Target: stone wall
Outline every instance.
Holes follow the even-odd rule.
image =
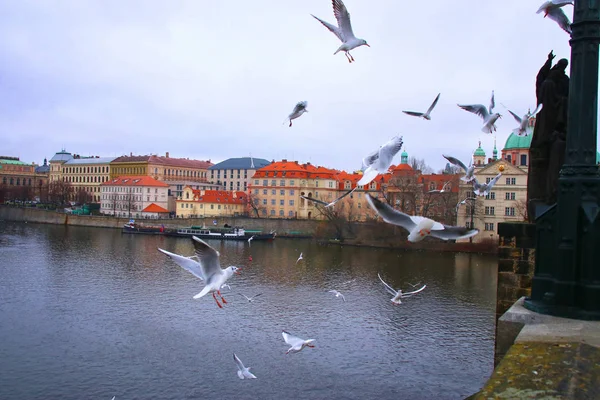
[[[505,335],[498,335],[498,320],[519,298],[530,296],[532,283],[535,267],[535,224],[523,223],[499,223],[498,228],[499,239],[498,258],[498,268],[496,314],[496,343],[495,366],[503,358],[504,352],[499,350],[507,347],[500,343]]]

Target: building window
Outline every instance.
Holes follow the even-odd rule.
[[[263,199],[263,205],[267,205],[267,199]]]
[[[294,200],[289,200],[289,204],[290,206],[294,206]]]
[[[515,208],[513,207],[506,207],[505,210],[505,216],[515,216]]]
[[[494,223],[485,223],[485,228],[483,228],[487,231],[494,231]]]
[[[275,210],[271,210],[270,213],[273,217],[275,214]]]
[[[291,191],[290,189],[290,195],[292,195],[292,197],[295,193],[296,192],[292,189]]]
[[[275,199],[271,199],[271,205],[275,205],[276,204],[276,200]]]
[[[514,192],[506,192],[505,195],[505,200],[515,200],[516,198],[516,193]]]
[[[263,189],[263,195],[267,195],[267,189]]]
[[[281,187],[285,186],[285,180],[281,180],[280,182],[280,186],[283,186]]]
[[[495,192],[491,192],[489,193],[485,196],[486,200],[495,200]]]
[[[273,194],[271,195],[276,195],[276,190],[274,189],[272,189],[271,193]]]
[[[293,217],[294,216],[294,212],[293,211],[289,211],[288,214],[289,217]]]
[[[290,180],[290,186],[294,186],[295,185],[295,181],[294,180]]]
[[[284,206],[285,202],[285,200],[281,199],[280,202],[280,206]]]
[[[495,213],[495,207],[490,207],[486,206],[485,209],[485,215],[494,215]]]
[[[263,180],[263,186],[268,186],[268,180]]]
[[[271,186],[276,186],[276,180],[271,180]]]
[[[520,157],[520,165],[522,166],[526,166],[527,164],[527,155],[525,154],[521,154]]]
[[[280,190],[280,195],[283,196],[285,195],[285,190]]]
[[[506,178],[506,184],[509,185],[516,185],[516,178]]]
[[[279,214],[282,218],[284,215],[284,210],[280,210],[279,213]]]
[[[465,226],[465,227],[469,229],[473,229],[474,228],[474,224],[469,221],[466,221]]]

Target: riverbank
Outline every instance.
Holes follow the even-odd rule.
[[[430,238],[418,243],[410,243],[406,241],[406,236],[401,228],[378,222],[362,223],[356,222],[348,223],[344,230],[348,233],[343,241],[333,239],[335,230],[329,221],[237,217],[213,217],[209,218],[171,219],[142,219],[135,222],[152,226],[163,226],[169,229],[176,229],[194,226],[214,226],[214,220],[217,226],[241,226],[250,231],[276,232],[278,238],[294,238],[317,239],[322,244],[341,245],[361,247],[393,248],[412,250],[451,252],[489,253],[493,254],[497,253],[497,244],[493,242],[471,243],[449,243]],[[95,227],[104,228],[121,229],[130,219],[110,216],[76,215],[47,210],[0,205],[0,220],[22,222],[30,222],[60,225]]]

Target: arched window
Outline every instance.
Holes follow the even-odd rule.
[[[19,186],[20,184],[20,178],[17,178],[16,181],[16,185]]]

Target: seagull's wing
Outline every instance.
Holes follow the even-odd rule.
[[[327,292],[332,293],[335,295],[337,295],[339,292],[336,290],[330,290]]]
[[[198,257],[201,267],[202,273],[206,280],[208,282],[213,275],[217,274],[222,273],[219,262],[219,253],[213,248],[201,239],[195,236],[191,236],[194,242],[195,252]]]
[[[240,370],[241,371],[243,372],[245,369],[245,367],[241,360],[237,357],[235,353],[233,353],[233,357],[235,362]]]
[[[433,222],[433,226],[431,228],[432,232],[434,230],[443,230],[444,228],[443,224],[440,223],[432,220],[426,217],[420,216],[409,216],[409,217],[413,222],[416,226],[417,225],[424,220],[429,220]]]
[[[479,116],[485,121],[489,118],[489,113],[486,107],[481,104],[469,105],[459,105],[461,104],[457,105],[464,110],[475,114]]]
[[[384,286],[388,292],[389,293],[395,296],[399,293],[388,284],[384,281],[383,280],[379,274],[378,272],[378,277],[380,280],[384,285]]]
[[[295,106],[292,112],[292,114],[296,114],[301,112],[301,111],[305,110],[307,106],[307,102],[305,101],[299,101]]]
[[[522,118],[520,117],[516,114],[510,110],[508,110],[509,112],[513,117],[519,124],[522,122]]]
[[[301,195],[300,197],[306,200],[312,201],[313,202],[318,203],[322,205],[327,206],[329,203],[310,197],[306,197],[308,196]]]
[[[385,222],[403,227],[410,232],[416,225],[409,215],[403,213],[394,209],[387,204],[373,197],[366,193],[367,200],[370,205]]]
[[[320,22],[328,29],[333,33],[344,43],[344,39],[341,30],[337,27],[315,16],[311,14],[314,18]]]
[[[470,229],[465,227],[453,226],[444,225],[444,229],[440,230],[432,230],[430,235],[439,239],[446,240],[455,240],[467,238],[474,236],[479,233],[479,229]]]
[[[566,32],[570,34],[572,33],[571,28],[571,23],[569,19],[562,9],[563,8],[554,8],[549,11],[547,16],[551,19],[558,23],[559,26]]]
[[[426,114],[430,114],[431,112],[435,107],[440,97],[441,93],[439,93],[427,111]]]
[[[332,0],[334,15],[336,19],[343,38],[344,43],[345,42],[355,37],[353,33],[349,14],[347,9],[342,0]]]
[[[487,189],[490,190],[496,183],[502,175],[502,173],[498,173],[488,184],[487,182]]]
[[[531,112],[529,116],[530,118],[537,115],[542,109],[544,104],[540,103],[533,112]]]
[[[250,301],[251,299],[252,298],[248,298],[246,295],[239,293],[238,294],[242,296],[247,300]]]
[[[285,331],[283,331],[282,334],[285,342],[291,346],[293,347],[304,344],[304,340],[295,336],[292,335]]]
[[[489,110],[488,110],[490,114],[492,113],[494,108],[495,108],[495,100],[494,91],[492,91],[492,95],[491,96]]]
[[[328,207],[331,206],[332,206],[338,202],[342,199],[355,191],[357,187],[354,188],[348,191],[341,196],[336,199],[332,202],[327,205]]]
[[[366,170],[366,169],[377,161],[379,157],[379,149],[378,149],[366,156],[362,161],[362,171]]]
[[[408,115],[414,116],[416,117],[420,117],[424,116],[424,113],[409,111],[405,111],[403,110],[402,112]]]
[[[159,251],[166,255],[170,258],[178,265],[198,278],[204,280],[202,269],[199,263],[189,258],[169,252],[160,248],[158,248]]]
[[[573,0],[551,0],[551,3],[559,7],[562,7],[569,4],[574,4]]]
[[[255,296],[252,297],[255,298],[262,295],[262,293],[258,293],[260,294],[256,294]]]
[[[468,170],[464,163],[459,160],[456,158],[451,156],[443,155],[443,157],[447,159],[450,163],[461,168],[466,172]]]
[[[399,152],[402,147],[403,143],[403,136],[396,136],[382,146],[379,151],[379,160],[380,164],[379,167],[383,166],[386,170],[379,170],[380,173],[385,173],[392,163],[394,156]]]
[[[422,291],[426,288],[426,285],[425,285],[420,288],[414,291],[410,292],[403,293],[403,297],[412,295],[418,293]]]
[[[552,2],[550,1],[545,1],[539,8],[536,13],[537,14],[538,14],[545,10]]]

